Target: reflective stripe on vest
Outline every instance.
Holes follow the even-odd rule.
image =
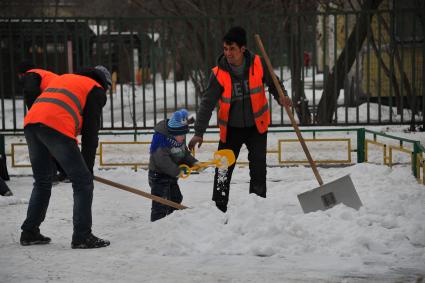
[[[48,87],[36,100],[33,106],[28,112],[24,121],[24,126],[36,123],[41,123],[67,136],[77,140],[77,136],[79,133],[83,124],[83,114],[88,95],[95,86],[101,88],[99,84],[91,78],[74,74],[66,74],[58,77],[51,82]]]
[[[81,104],[76,95],[69,91],[65,89],[57,88],[49,88],[44,91],[44,92],[61,93],[65,95],[71,99],[75,104],[79,111],[79,113],[82,117],[83,110],[81,106]]]
[[[267,100],[264,89],[263,82],[263,69],[260,58],[259,56],[255,55],[253,62],[249,70],[249,90],[255,124],[259,133],[263,133],[267,131],[270,123],[270,113]],[[226,142],[227,130],[227,126],[229,118],[230,108],[232,96],[232,82],[230,74],[226,71],[219,69],[218,66],[213,68],[213,72],[216,76],[217,80],[224,90],[219,101],[218,124],[220,131],[220,139],[222,142]]]
[[[266,103],[261,109],[254,113],[254,118],[258,118],[260,117],[269,110],[268,103]]]
[[[75,123],[75,132],[77,136],[78,132],[78,131],[80,124],[78,116],[73,109],[69,105],[62,101],[58,99],[54,98],[37,98],[34,103],[34,104],[42,102],[52,103],[57,105],[65,109],[72,117]]]
[[[262,88],[260,87],[252,89],[249,90],[249,95],[254,95],[258,93],[261,93]],[[239,96],[235,97],[232,96],[231,100],[233,101],[231,102],[243,100],[244,98],[243,96]]]

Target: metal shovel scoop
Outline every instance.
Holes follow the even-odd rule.
[[[321,184],[320,188],[316,188],[298,195],[299,201],[304,212],[305,213],[311,212],[319,210],[325,210],[332,207],[337,204],[342,203],[357,210],[362,206],[360,199],[356,191],[353,183],[349,175],[347,175],[326,184]]]
[[[349,174],[332,182],[324,184],[320,175],[307,147],[289,106],[285,104],[285,109],[288,116],[300,142],[304,152],[309,162],[320,187],[311,190],[298,195],[298,198],[304,213],[312,212],[318,210],[326,210],[340,203],[342,203],[352,208],[359,209],[362,205]],[[256,33],[255,39],[258,46],[267,65],[268,70],[273,80],[273,82],[281,98],[285,95],[273,70],[273,68],[262,43],[260,36]]]

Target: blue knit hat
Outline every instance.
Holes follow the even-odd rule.
[[[188,119],[188,111],[185,109],[181,109],[181,110],[174,112],[171,118],[171,119],[168,120],[167,124],[167,128],[169,133],[174,136],[184,135],[188,133],[189,132]]]

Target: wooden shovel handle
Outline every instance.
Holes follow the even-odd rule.
[[[168,206],[178,209],[185,209],[189,207],[187,207],[178,203],[153,195],[137,189],[121,184],[112,181],[96,176],[94,176],[94,180],[98,181],[98,182],[106,184],[116,188],[137,194],[144,197]]]
[[[322,186],[323,182],[321,177],[317,169],[317,167],[307,147],[292,113],[291,109],[288,105],[284,104],[285,109],[288,115],[292,125],[294,129],[305,154],[310,164],[316,178],[320,186]],[[285,95],[278,80],[275,74],[271,63],[262,43],[260,36],[257,34],[255,34],[255,40],[258,47],[266,63],[269,72],[271,76],[276,89],[277,89],[278,93],[281,98]]]

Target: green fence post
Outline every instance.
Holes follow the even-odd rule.
[[[365,160],[365,128],[359,128],[361,129],[357,129],[357,163],[363,163]]]
[[[413,176],[414,174],[415,178],[418,178],[418,173],[416,168],[418,157],[417,159],[417,155],[421,153],[422,152],[421,148],[419,144],[419,142],[414,142],[413,145],[412,168]]]

